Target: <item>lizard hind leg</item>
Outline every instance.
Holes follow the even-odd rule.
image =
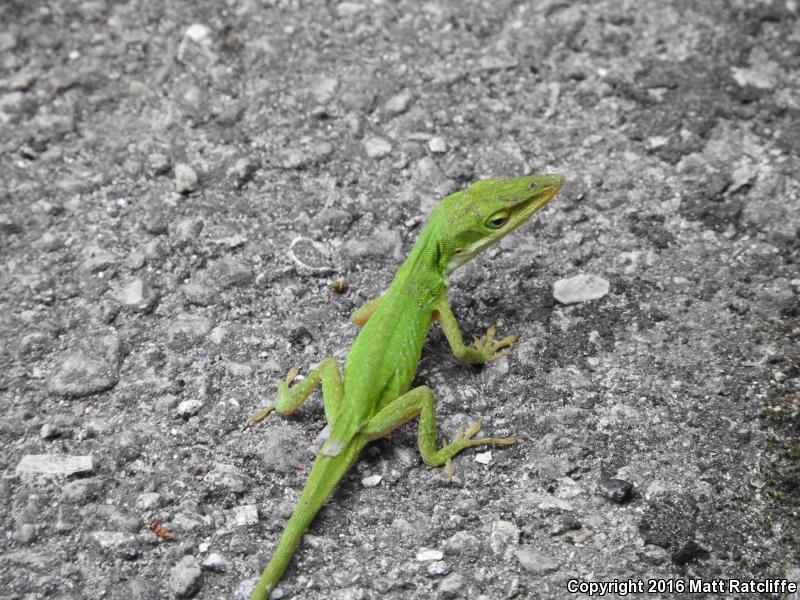
[[[436,423],[434,397],[431,389],[427,386],[419,386],[400,396],[376,414],[367,422],[364,432],[370,441],[382,437],[419,414],[420,418],[418,433],[418,445],[424,462],[430,466],[447,465],[451,458],[466,448],[483,444],[497,444],[506,445],[515,443],[518,438],[474,438],[480,429],[480,422],[474,423],[467,432],[459,431],[455,439],[441,448],[436,448]]]
[[[267,417],[273,410],[284,416],[289,416],[299,408],[321,382],[322,386],[323,402],[327,421],[331,424],[335,420],[343,393],[343,383],[338,364],[333,358],[326,358],[304,378],[296,384],[290,385],[299,372],[296,367],[291,368],[285,378],[277,380],[278,392],[278,399],[273,403],[267,404],[250,417],[250,423],[256,423]]]

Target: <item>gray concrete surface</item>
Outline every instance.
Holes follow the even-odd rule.
[[[521,336],[510,357],[479,369],[457,363],[436,328],[426,346],[418,377],[437,394],[442,440],[479,416],[488,435],[524,434],[518,446],[462,454],[454,478],[421,465],[413,423],[371,446],[315,522],[280,587],[282,597],[303,599],[574,598],[568,582],[640,581],[655,588],[654,598],[703,597],[678,588],[692,580],[800,579],[798,374],[800,211],[800,25],[797,0],[445,2],[227,0],[223,2],[12,1],[0,3],[0,258],[0,599],[243,598],[265,564],[304,481],[324,417],[317,397],[288,421],[273,416],[256,429],[241,431],[248,415],[275,393],[274,381],[295,364],[305,371],[326,355],[342,359],[355,333],[347,314],[387,284],[435,200],[479,178],[558,170],[569,177],[564,192],[531,223],[455,277],[450,296],[465,333],[480,333],[492,324]],[[583,274],[596,285],[570,305],[555,301],[554,284]],[[777,597],[712,592],[704,597]]]

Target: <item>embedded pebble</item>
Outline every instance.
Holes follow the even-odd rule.
[[[144,253],[138,250],[132,250],[131,252],[125,260],[124,265],[128,268],[132,270],[137,270],[141,269],[144,265],[146,260]]]
[[[254,277],[254,272],[247,264],[240,260],[235,258],[227,258],[213,263],[209,269],[209,276],[220,289],[226,289],[232,287],[241,286],[249,283]]]
[[[44,440],[51,440],[60,436],[61,433],[57,427],[50,423],[45,423],[41,428],[39,432],[39,437]]]
[[[415,559],[418,561],[424,562],[425,561],[438,561],[443,559],[444,555],[442,551],[422,548],[417,552]]]
[[[362,479],[362,485],[367,488],[376,487],[380,483],[382,479],[382,475],[375,474]]]
[[[212,470],[207,473],[204,479],[204,483],[212,487],[221,488],[237,493],[242,493],[246,491],[251,487],[253,483],[251,479],[234,466],[222,463],[217,463]]]
[[[248,157],[244,157],[236,160],[233,166],[228,170],[228,177],[232,179],[237,187],[243,187],[246,183],[250,181],[257,170],[258,166],[253,160]]]
[[[116,291],[113,296],[123,307],[136,312],[147,313],[154,309],[158,302],[160,297],[159,292],[140,278],[136,278]]]
[[[490,538],[490,545],[493,551],[498,554],[502,554],[510,548],[519,544],[520,534],[519,528],[512,521],[498,520],[493,523]]]
[[[190,241],[196,239],[204,228],[204,220],[197,218],[187,217],[178,222],[175,228],[175,233],[178,239],[182,241]]]
[[[87,272],[93,273],[105,270],[114,266],[118,260],[117,256],[112,252],[94,245],[91,245],[84,248],[81,253],[84,259],[81,265],[81,269]]]
[[[533,575],[541,576],[551,572],[556,572],[559,568],[559,564],[551,557],[535,550],[523,547],[516,551],[516,555],[522,567]]]
[[[428,147],[431,152],[435,154],[442,154],[447,152],[448,148],[447,142],[441,137],[437,136],[430,139],[428,143]]]
[[[48,388],[51,393],[63,396],[77,398],[96,394],[107,390],[115,386],[119,379],[117,366],[105,359],[89,356],[82,353],[77,353],[67,357],[62,363],[58,371],[49,379]]]
[[[399,231],[393,230],[380,229],[372,233],[370,238],[362,240],[349,240],[343,244],[342,249],[345,254],[352,258],[377,257],[385,257],[387,256],[396,257],[401,254],[402,244],[402,240]]]
[[[148,167],[153,174],[158,175],[162,175],[168,173],[171,167],[171,162],[168,156],[160,153],[151,153],[147,158]]]
[[[475,535],[465,531],[458,531],[445,541],[443,547],[449,554],[462,555],[469,555],[480,551],[481,547],[481,543]]]
[[[376,159],[387,156],[391,153],[392,149],[391,143],[384,139],[375,137],[371,137],[364,141],[364,146],[367,157]]]
[[[117,531],[112,531],[103,530],[93,532],[91,536],[103,550],[112,552],[120,558],[128,560],[136,558],[140,552],[136,537],[128,533]]]
[[[353,16],[362,12],[368,7],[364,4],[352,2],[341,2],[337,5],[336,10],[338,15],[343,17],[346,16]]]
[[[556,281],[553,288],[553,294],[555,299],[564,304],[579,303],[602,298],[609,293],[610,286],[608,281],[598,276],[589,274],[580,274],[570,278]]]
[[[169,326],[168,332],[170,339],[176,339],[179,335],[184,335],[191,339],[197,339],[203,337],[212,329],[213,325],[212,321],[205,317],[198,315],[181,314],[177,316],[176,320]]]
[[[40,242],[43,248],[48,252],[55,251],[63,247],[63,240],[56,234],[52,232],[45,232],[40,239]]]
[[[141,221],[141,225],[144,230],[154,235],[160,235],[166,233],[168,228],[167,220],[163,210],[156,208],[150,208],[145,214]]]
[[[217,345],[221,344],[227,334],[227,330],[223,327],[214,327],[211,331],[209,336],[209,340],[213,343]]]
[[[185,419],[197,414],[202,409],[203,405],[202,401],[192,398],[180,402],[176,409],[179,416]]]
[[[492,451],[487,451],[485,452],[480,452],[476,454],[473,460],[481,464],[486,465],[490,464],[492,461]]]
[[[31,332],[31,333],[24,335],[20,341],[18,351],[20,355],[39,355],[43,354],[51,343],[51,337],[43,332]]]
[[[17,34],[13,33],[9,31],[2,31],[0,34],[0,52],[6,52],[15,48],[18,42],[17,38]]]
[[[228,568],[228,563],[219,553],[210,553],[201,563],[201,568],[204,570],[219,573],[225,573]]]
[[[64,455],[46,454],[32,455],[28,454],[22,457],[15,470],[16,474],[21,476],[28,475],[43,475],[64,476],[90,473],[95,469],[92,455]]]
[[[622,503],[630,498],[633,488],[633,484],[625,480],[614,478],[603,479],[598,482],[598,489],[603,496],[616,503]]]
[[[176,189],[178,193],[184,194],[188,194],[197,189],[198,181],[198,175],[192,167],[183,163],[175,164],[174,172]]]
[[[28,523],[23,523],[14,533],[14,539],[20,543],[24,544],[28,544],[34,541],[36,537],[36,529],[32,524]]]
[[[235,507],[232,511],[233,515],[232,523],[236,527],[241,527],[258,524],[259,519],[257,505],[252,504]]]
[[[284,159],[282,163],[282,166],[287,169],[301,169],[307,166],[310,162],[310,157],[305,154],[299,149],[290,149],[284,155]]]
[[[440,576],[447,575],[450,571],[450,566],[444,561],[435,561],[428,564],[426,571],[429,575],[438,577]]]
[[[185,32],[185,37],[197,43],[210,43],[209,37],[210,31],[206,25],[199,23],[194,23],[187,28]]]
[[[442,579],[438,586],[439,592],[444,598],[458,598],[464,589],[466,584],[465,578],[460,573],[453,573]]]
[[[22,231],[22,227],[9,215],[4,213],[0,213],[0,232],[8,234],[20,233]]]
[[[188,555],[182,557],[178,563],[171,569],[169,581],[169,590],[179,598],[188,598],[194,595],[200,589],[202,578],[202,572],[200,564],[194,556]]]
[[[145,259],[149,259],[152,261],[162,261],[166,256],[166,250],[163,244],[158,239],[154,239],[145,245],[143,252]]]
[[[159,493],[153,492],[145,492],[137,496],[135,503],[136,507],[142,510],[151,510],[157,508],[161,503],[162,497]]]
[[[396,115],[405,112],[408,108],[412,99],[412,95],[408,90],[404,90],[388,99],[384,105],[385,109],[390,113]]]
[[[325,104],[332,98],[338,83],[337,79],[330,77],[318,77],[310,87],[310,91],[319,104]]]
[[[181,286],[181,291],[188,302],[195,305],[202,306],[210,306],[216,302],[218,294],[216,289],[206,284],[205,281],[191,281]]]
[[[75,505],[82,505],[87,503],[93,499],[96,494],[97,488],[95,481],[91,479],[82,478],[70,481],[62,487],[62,497],[69,503]]]
[[[243,363],[235,361],[226,361],[225,364],[226,369],[232,376],[240,378],[248,377],[252,375],[253,371],[253,367],[247,363]]]
[[[743,68],[735,66],[731,68],[731,73],[734,80],[740,87],[752,87],[763,90],[772,90],[776,85],[776,80],[775,76],[765,69]]]
[[[557,494],[560,498],[568,499],[576,497],[583,494],[584,490],[570,477],[563,477],[558,479],[559,488]]]

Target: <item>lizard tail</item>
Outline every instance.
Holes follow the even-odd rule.
[[[355,461],[366,442],[360,435],[349,441],[336,456],[319,455],[314,463],[295,510],[286,525],[272,557],[252,592],[249,600],[268,600],[271,594],[287,567],[304,533],[333,490]]]

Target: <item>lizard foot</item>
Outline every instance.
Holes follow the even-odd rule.
[[[279,390],[279,397],[282,398],[289,394],[289,387],[299,372],[298,367],[292,367],[284,378],[275,380]],[[275,403],[268,403],[250,416],[246,427],[249,427],[265,419],[275,408]]]
[[[489,327],[485,335],[481,337],[473,336],[473,346],[483,354],[485,361],[493,361],[509,354],[509,351],[499,351],[509,346],[518,339],[516,335],[510,335],[498,341],[494,339],[496,331],[495,325]]]
[[[481,422],[476,420],[465,432],[463,426],[460,426],[453,441],[448,446],[448,448],[453,448],[453,455],[468,447],[490,444],[495,445],[508,445],[513,444],[519,441],[519,437],[493,438],[473,438],[481,430]],[[454,471],[452,460],[452,455],[446,459],[444,466],[445,472],[452,478]]]
[[[461,428],[457,435],[456,440],[462,444],[465,448],[480,445],[510,445],[518,442],[520,438],[513,436],[502,438],[479,438],[475,439],[474,436],[480,431],[481,425],[481,421],[475,421],[465,433]]]

